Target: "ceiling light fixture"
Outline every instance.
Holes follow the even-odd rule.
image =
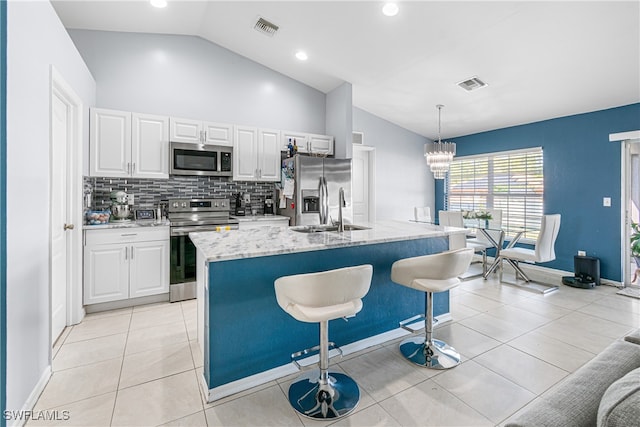
[[[167,6],[167,1],[165,0],[150,0],[150,4],[155,7],[158,8],[163,8]]]
[[[445,106],[440,104],[439,104],[435,106],[438,110],[438,141],[433,143],[427,143],[424,147],[425,154],[424,155],[429,166],[433,174],[435,179],[444,179],[451,163],[456,153],[456,144],[452,142],[441,142],[441,109]]]
[[[303,51],[297,51],[295,55],[297,59],[301,61],[305,61],[308,59],[308,55]]]
[[[399,10],[399,8],[397,4],[393,2],[388,2],[386,3],[385,3],[382,9],[383,14],[386,16],[392,17],[398,14]]]

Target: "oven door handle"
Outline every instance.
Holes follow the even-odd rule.
[[[200,232],[217,231],[229,229],[232,230],[238,230],[238,224],[224,224],[226,225],[196,226],[174,227],[170,227],[170,236],[183,236],[187,235],[191,232]]]

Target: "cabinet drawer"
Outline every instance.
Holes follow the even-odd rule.
[[[85,246],[118,243],[129,243],[147,241],[169,240],[169,226],[158,226],[156,227],[141,227],[121,228],[101,230],[86,230],[85,241]]]

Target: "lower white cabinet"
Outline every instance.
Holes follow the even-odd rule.
[[[169,226],[159,226],[150,228],[130,228],[91,230],[85,230],[84,265],[84,304],[94,304],[165,293],[169,292]]]

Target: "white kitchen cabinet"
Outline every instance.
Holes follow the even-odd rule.
[[[258,129],[254,127],[242,126],[235,126],[234,150],[233,161],[234,161],[233,174],[233,180],[240,181],[278,181],[280,177],[280,131],[276,130]]]
[[[84,304],[94,304],[165,293],[169,293],[169,227],[164,226],[149,228],[135,228],[92,230],[85,230],[84,267]]]
[[[99,109],[91,109],[90,118],[90,175],[100,177],[129,177],[131,165],[131,113],[122,111]]]
[[[305,154],[311,154],[334,155],[334,138],[331,136],[315,134],[310,134],[301,132],[283,131],[282,134],[282,138],[281,151],[287,151],[290,139],[292,143],[295,141],[298,148],[298,153]]]
[[[308,141],[309,153],[317,153],[327,155],[334,155],[334,140],[332,136],[311,134],[308,137]]]
[[[93,108],[90,115],[90,176],[103,177],[124,177],[168,179],[169,123],[168,117],[105,109]]]
[[[208,122],[190,119],[176,118],[170,117],[170,141],[176,142],[228,146],[233,146],[233,125],[229,124],[221,123]]]

